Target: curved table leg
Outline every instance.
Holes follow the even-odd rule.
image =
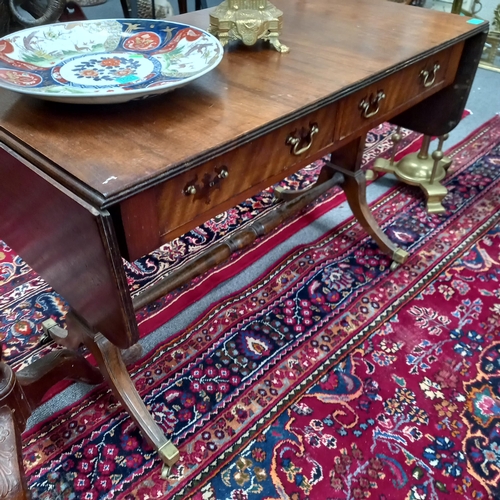
[[[103,376],[109,384],[114,394],[137,425],[145,438],[158,453],[164,464],[162,478],[167,477],[171,467],[179,458],[179,452],[172,442],[166,437],[149,412],[132,381],[124,363],[120,349],[113,344],[100,333],[94,333],[77,319],[74,315],[68,313],[67,322],[70,332],[74,332],[81,338],[96,360]]]
[[[24,393],[25,398],[32,410],[39,406],[43,398],[49,389],[62,380],[66,379],[85,383],[93,385],[101,383],[104,379],[98,369],[90,364],[79,352],[65,349],[53,351],[22,369],[15,374]]]
[[[50,318],[42,323],[46,335],[52,339],[57,344],[71,351],[76,351],[83,342],[83,339],[80,331],[72,331],[59,327],[55,321]],[[127,349],[121,350],[124,363],[127,366],[134,363],[141,358],[143,351],[142,347],[138,342]]]
[[[330,163],[327,165],[334,170],[341,172],[344,176],[344,181],[341,185],[344,191],[350,207],[355,217],[366,231],[377,243],[383,252],[389,255],[396,264],[403,264],[408,258],[410,254],[391,241],[381,229],[370,210],[366,200],[366,180],[364,172],[360,170],[353,172]]]

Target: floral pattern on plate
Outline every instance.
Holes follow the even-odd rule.
[[[223,48],[216,38],[204,31],[188,25],[162,20],[127,19],[60,23],[23,30],[0,39],[0,86],[44,99],[77,103],[100,103],[121,102],[160,94],[186,84],[215,68],[223,57]]]
[[[39,75],[25,71],[15,70],[0,69],[0,80],[14,85],[18,85],[24,87],[33,87],[38,85],[42,82],[42,78]]]
[[[70,59],[55,67],[52,72],[52,76],[55,81],[64,85],[71,85],[82,88],[112,88],[117,85],[122,86],[148,81],[160,74],[161,64],[157,60],[142,54],[128,54],[118,55],[111,52],[98,55],[85,55]]]

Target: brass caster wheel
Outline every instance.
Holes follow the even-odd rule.
[[[166,480],[168,479],[171,473],[172,467],[165,464],[163,464],[161,474],[161,479]]]
[[[401,264],[399,262],[393,261],[390,266],[391,273],[392,272],[394,272]]]
[[[365,175],[366,180],[369,181],[373,181],[377,179],[378,175],[374,170],[366,170]]]

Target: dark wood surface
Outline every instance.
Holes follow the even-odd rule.
[[[0,140],[17,150],[64,185],[96,206],[107,206],[248,142],[388,75],[486,29],[487,23],[479,25],[467,24],[467,18],[380,0],[276,0],[275,4],[285,12],[282,42],[290,47],[290,54],[280,54],[263,44],[252,48],[231,46],[218,68],[184,88],[151,100],[115,105],[85,106],[48,103],[0,90]],[[208,10],[183,15],[177,19],[202,27],[208,25]]]
[[[483,47],[487,37],[487,33],[483,32],[465,41],[460,64],[453,85],[448,86],[424,101],[414,106],[394,119],[393,123],[417,130],[427,135],[441,136],[453,129],[460,121],[467,101],[475,74],[483,51]],[[428,116],[432,116],[432,120],[429,120]]]
[[[202,164],[127,198],[120,203],[120,214],[115,214],[115,225],[123,229],[122,256],[133,260],[194,228],[214,216],[241,202],[296,171],[303,166],[350,143],[359,153],[364,145],[358,141],[369,129],[384,121],[389,120],[444,89],[454,86],[457,70],[461,65],[464,41],[460,41],[421,60],[407,65],[375,82],[368,81],[364,87],[335,102],[326,105]],[[363,217],[360,221],[383,248],[388,249],[388,243],[372,217]],[[448,105],[447,115],[452,110],[454,116],[463,109],[463,101],[457,100]],[[422,71],[432,71],[433,76],[425,86]],[[431,113],[426,113],[426,126],[432,127]],[[355,171],[357,167],[355,162],[341,167]],[[222,169],[227,174],[223,179],[217,178]],[[289,139],[297,139],[298,143],[291,147]],[[362,103],[369,103],[366,109],[360,108]],[[361,191],[348,189],[349,194]],[[445,115],[439,115],[440,122],[445,119]],[[368,213],[368,207],[364,206],[363,211]],[[473,40],[483,35],[472,36]],[[357,204],[364,205],[360,198]]]
[[[114,239],[114,233],[109,214],[97,211],[76,198],[48,178],[32,169],[30,165],[0,144],[0,176],[1,180],[0,205],[0,236],[67,300],[76,311],[94,328],[99,331],[121,348],[127,348],[136,343],[138,338],[138,331],[121,258]]]

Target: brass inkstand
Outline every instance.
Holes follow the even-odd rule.
[[[209,32],[218,38],[224,47],[229,41],[238,40],[249,46],[254,45],[259,40],[269,41],[272,46],[280,52],[285,53],[289,51],[288,47],[280,43],[279,38],[282,30],[283,20],[283,12],[278,9],[267,0],[224,0],[210,15],[210,21]]]
[[[444,141],[448,138],[448,134],[439,137],[438,148],[429,156],[429,147],[431,140],[430,136],[425,135],[419,152],[409,154],[396,163],[394,160],[398,144],[402,139],[399,127],[392,136],[393,146],[392,156],[390,160],[379,158],[376,160],[372,171],[367,171],[367,179],[371,180],[376,177],[376,172],[392,173],[399,179],[408,184],[418,186],[423,190],[427,200],[427,209],[429,213],[442,213],[446,211],[441,202],[449,190],[439,182],[445,178],[448,169],[453,161],[447,157],[445,157],[442,151]]]

